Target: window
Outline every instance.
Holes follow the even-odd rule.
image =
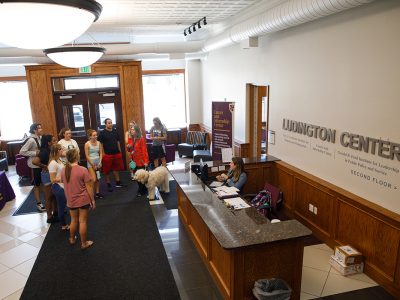
[[[7,82],[0,82],[0,135],[3,140],[17,140],[22,139],[25,133],[28,133],[29,127],[32,123],[31,111],[27,83],[26,81],[9,81]]]
[[[152,121],[154,117],[159,117],[164,124],[169,128],[186,127],[185,89],[184,80],[184,73],[174,73],[172,74],[157,74],[143,75],[144,108],[145,116],[145,125],[147,130],[154,126]]]
[[[119,87],[118,76],[96,76],[98,77],[78,78],[66,78],[65,81],[65,90],[70,90],[89,89],[104,88],[108,88]]]

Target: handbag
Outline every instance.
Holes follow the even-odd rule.
[[[131,170],[137,169],[136,168],[136,163],[131,159],[129,163],[129,166]]]
[[[41,180],[42,184],[46,186],[50,184],[51,184],[50,176],[49,172],[45,171],[42,171],[41,174]]]

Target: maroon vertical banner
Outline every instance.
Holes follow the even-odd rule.
[[[233,126],[235,102],[212,102],[212,155],[213,161],[218,161],[222,160],[222,156],[221,151],[222,148],[233,148]]]

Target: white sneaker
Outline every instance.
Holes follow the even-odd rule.
[[[38,211],[42,212],[47,210],[46,209],[45,206],[41,203],[36,203],[36,204]]]

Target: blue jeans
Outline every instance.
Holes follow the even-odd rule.
[[[65,195],[64,190],[59,184],[56,183],[52,185],[52,191],[55,196],[57,202],[58,210],[58,217],[60,221],[62,226],[66,226],[65,217],[66,199]]]

